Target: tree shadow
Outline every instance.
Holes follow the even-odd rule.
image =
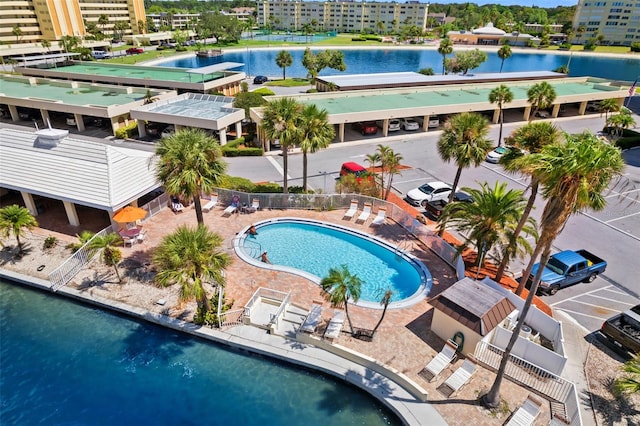
[[[582,405],[592,406],[594,411],[605,419],[604,425],[615,425],[626,424],[629,426],[636,426],[640,425],[637,421],[633,421],[633,418],[640,415],[640,411],[636,409],[631,401],[625,396],[616,397],[611,393],[611,398],[607,398],[588,391],[583,391],[580,396],[582,400]],[[606,385],[610,390],[613,385],[612,381]]]
[[[111,271],[103,271],[105,272],[94,271],[93,276],[89,277],[85,277],[78,286],[78,291],[84,291],[96,287],[101,287],[107,284],[120,284],[116,279],[115,281],[107,280],[114,277],[116,275]]]

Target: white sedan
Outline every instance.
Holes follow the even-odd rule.
[[[428,202],[448,199],[449,196],[452,190],[452,186],[446,183],[439,181],[433,181],[425,184],[417,188],[410,190],[404,199],[410,204],[417,207],[421,206],[425,207]]]
[[[404,131],[410,131],[419,130],[420,126],[418,122],[415,119],[411,118],[404,118],[400,120],[400,125]]]
[[[485,160],[490,163],[494,163],[495,164],[499,162],[503,155],[507,153],[509,150],[509,148],[503,146],[499,146],[494,149],[488,153]]]

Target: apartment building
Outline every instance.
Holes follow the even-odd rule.
[[[573,27],[576,31],[571,42],[584,43],[590,38],[599,35],[604,36],[603,44],[630,46],[634,42],[640,42],[640,0],[579,0],[573,22]]]
[[[86,35],[85,21],[98,23],[99,17],[104,14],[110,19],[107,25],[98,25],[104,33],[110,34],[116,22],[123,21],[130,25],[125,34],[138,34],[138,20],[145,21],[145,10],[143,0],[1,0],[0,4],[0,44],[9,45],[35,44],[44,40],[53,41],[58,40],[64,36],[82,36]]]
[[[387,32],[396,31],[404,25],[413,25],[423,29],[427,26],[428,4],[415,2],[399,3],[384,2],[322,1],[298,1],[275,0],[258,2],[257,21],[258,26],[295,31],[300,30],[306,25],[312,25],[317,29],[326,31],[359,32],[369,30],[373,32]]]
[[[166,27],[172,30],[182,30],[193,29],[200,19],[200,14],[196,13],[177,13],[173,14],[165,12],[153,14],[147,14],[147,19],[150,19],[154,23],[155,27],[160,29]]]

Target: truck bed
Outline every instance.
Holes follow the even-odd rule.
[[[626,311],[611,318],[604,322],[601,329],[601,333],[610,341],[634,353],[640,353],[640,316],[634,311],[640,309],[640,305],[629,311]]]
[[[597,256],[586,250],[582,249],[581,250],[577,250],[576,253],[577,253],[586,259],[591,264],[588,266],[591,266],[599,264],[603,264],[606,262],[605,261]]]

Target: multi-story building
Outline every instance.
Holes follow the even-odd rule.
[[[258,2],[257,22],[258,26],[295,31],[300,30],[307,25],[311,25],[315,28],[327,31],[360,32],[369,30],[373,32],[383,32],[397,31],[401,26],[412,25],[425,29],[427,24],[428,4],[415,2],[399,3],[384,2],[320,1],[303,1],[273,0],[269,1]]]
[[[600,35],[604,37],[603,44],[628,46],[634,42],[640,42],[640,0],[579,0],[573,22],[573,27],[575,31],[573,42],[584,43],[590,38]]]
[[[173,30],[182,30],[193,29],[200,19],[200,14],[196,13],[175,13],[175,14],[164,12],[159,13],[145,15],[154,23],[156,28],[163,29],[165,28]]]
[[[129,28],[123,32],[127,34],[138,34],[138,21],[145,21],[144,0],[3,0],[0,3],[0,43],[7,45],[35,44],[46,40],[50,42],[57,40],[64,36],[82,36],[86,34],[85,22],[93,22],[97,24],[101,15],[108,16],[108,23],[97,26],[105,33],[110,35],[116,22],[126,22]]]

